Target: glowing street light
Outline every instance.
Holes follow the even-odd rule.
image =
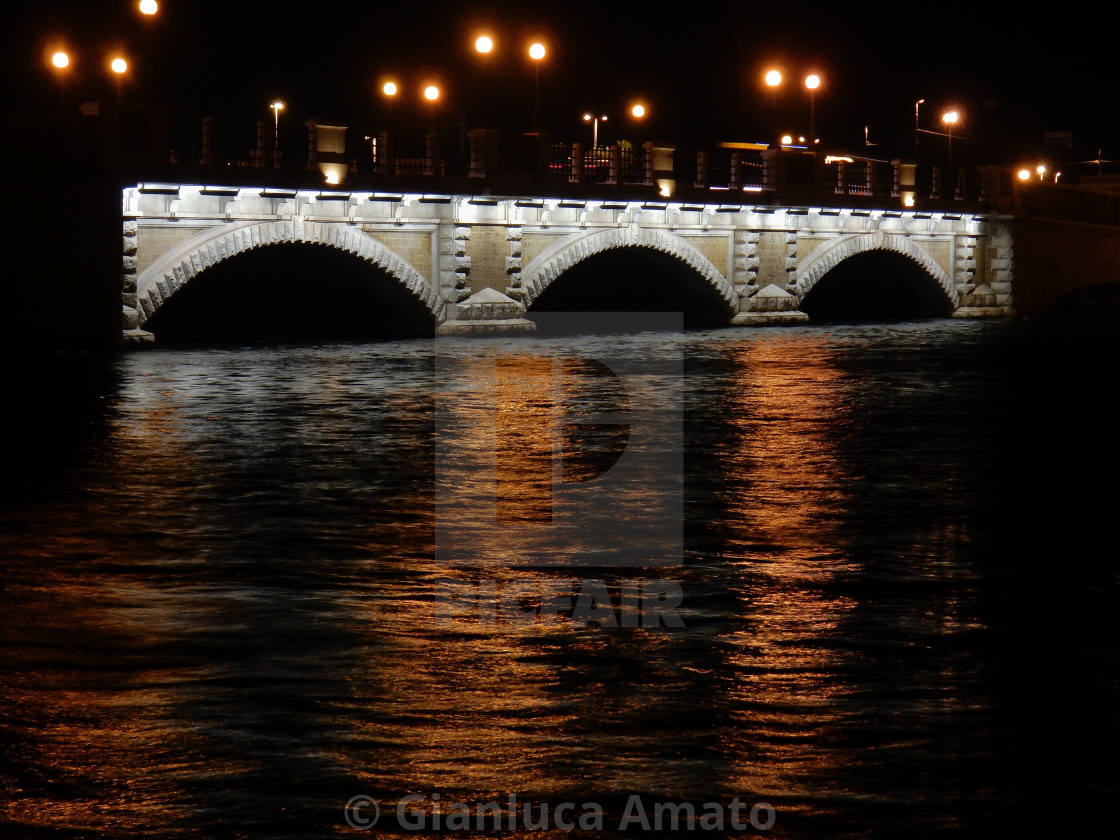
[[[960,120],[960,116],[959,111],[954,108],[943,113],[941,117],[942,123],[946,126],[948,139],[947,150],[947,168],[951,174],[952,167],[951,158],[951,145],[953,129]]]
[[[646,116],[646,109],[644,105],[640,103],[635,103],[631,109],[631,113],[634,118],[640,119]]]
[[[529,58],[534,62],[534,101],[533,124],[533,131],[539,134],[540,128],[540,66],[542,61],[546,55],[546,49],[543,43],[539,42],[534,42],[528,49]]]
[[[68,53],[63,50],[57,50],[49,57],[49,62],[56,80],[58,86],[59,102],[59,112],[64,111],[64,91],[67,74],[71,61]]]
[[[809,90],[810,104],[810,125],[809,140],[810,144],[817,144],[817,139],[815,129],[815,96],[816,90],[821,86],[821,78],[817,73],[812,73],[805,77],[805,87]]]
[[[125,59],[119,56],[114,58],[110,62],[110,69],[115,74],[116,80],[117,103],[120,104],[122,100],[122,83],[123,77],[128,69],[128,65]]]
[[[157,14],[158,10],[158,3],[154,0],[140,0],[138,6],[139,10],[143,15],[150,16]]]
[[[389,79],[384,81],[381,87],[381,93],[385,98],[387,105],[387,121],[389,131],[393,130],[393,104],[400,91],[398,84],[393,80]]]
[[[490,66],[493,62],[492,55],[496,46],[494,39],[491,35],[484,33],[478,35],[474,42],[474,49],[478,56],[479,76],[479,83],[474,97],[475,107],[480,114],[483,121],[483,127],[492,128],[494,124],[493,112],[495,108],[491,91],[490,75],[492,71]]]
[[[435,85],[429,85],[424,88],[423,95],[429,104],[430,130],[434,132],[434,110],[435,104],[440,96],[440,89]]]
[[[915,101],[915,123],[914,136],[915,162],[918,162],[918,152],[920,131],[919,126],[919,113],[920,105],[924,103],[926,99],[922,98]]]
[[[269,107],[274,113],[274,145],[273,164],[274,168],[279,168],[280,162],[279,137],[279,130],[278,126],[279,120],[279,113],[286,108],[284,101],[279,100],[274,100]]]
[[[592,113],[588,112],[583,115],[583,120],[586,122],[593,122],[593,148],[598,148],[598,125],[600,121],[607,121],[608,117],[605,115],[595,117]]]
[[[769,99],[770,117],[772,121],[770,128],[772,132],[777,132],[780,126],[780,121],[778,117],[778,91],[783,82],[783,75],[780,69],[772,68],[765,72],[763,79],[765,85],[769,91]]]

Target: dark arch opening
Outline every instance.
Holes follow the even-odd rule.
[[[728,324],[731,316],[719,295],[704,278],[679,260],[662,252],[629,245],[595,254],[566,271],[538,296],[531,306],[531,312],[659,312],[682,313],[685,327],[701,327]]]
[[[433,336],[436,321],[425,305],[388,273],[348,253],[327,246],[297,243],[285,243],[243,252],[204,271],[180,288],[144,325],[162,343],[296,342],[311,341],[363,341]]]
[[[814,322],[885,322],[949,316],[952,311],[952,304],[936,281],[915,262],[897,253],[882,251],[870,251],[846,259],[823,276],[802,301],[800,308]]]

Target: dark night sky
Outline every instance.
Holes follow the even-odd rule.
[[[282,119],[293,127],[309,116],[367,132],[386,126],[389,116],[374,83],[392,73],[407,87],[391,116],[396,129],[426,129],[429,117],[416,87],[431,77],[445,89],[435,120],[449,129],[460,115],[473,125],[489,114],[502,128],[528,130],[533,105],[533,70],[523,50],[537,33],[550,45],[550,55],[541,68],[542,126],[560,139],[590,139],[578,115],[593,108],[612,115],[605,138],[661,139],[703,146],[722,140],[767,140],[776,122],[808,129],[808,96],[797,86],[772,100],[759,81],[764,66],[773,59],[795,73],[818,68],[826,80],[815,101],[818,133],[827,145],[859,149],[867,126],[880,154],[905,154],[912,149],[915,99],[924,98],[922,125],[930,129],[945,104],[958,103],[966,117],[954,140],[954,153],[999,162],[1040,149],[1045,131],[1073,131],[1075,146],[1069,157],[1120,157],[1120,113],[1113,63],[1116,39],[1092,13],[1006,13],[983,4],[851,4],[714,2],[677,4],[613,3],[406,2],[250,3],[243,0],[161,0],[160,16],[145,20],[135,10],[135,0],[95,3],[66,0],[29,5],[7,30],[6,78],[22,80],[9,89],[9,113],[57,111],[58,95],[43,52],[58,38],[77,53],[66,102],[115,97],[114,84],[102,67],[117,44],[131,57],[133,70],[124,90],[126,102],[168,105],[180,125],[191,125],[208,113],[250,130],[256,119],[272,120],[267,102],[278,96],[290,104]],[[499,45],[485,72],[470,47],[476,28],[493,32]],[[633,97],[648,102],[651,117],[641,129],[625,123],[623,107]]]

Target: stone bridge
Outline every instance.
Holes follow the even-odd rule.
[[[367,266],[371,282],[392,285],[426,311],[437,334],[479,334],[531,330],[533,306],[573,269],[609,253],[654,256],[728,325],[790,324],[809,320],[802,305],[833,271],[874,254],[873,270],[912,285],[942,314],[963,317],[1012,314],[1012,219],[993,213],[916,211],[884,199],[882,208],[828,206],[808,201],[796,204],[750,203],[751,194],[742,192],[737,203],[612,198],[532,197],[261,187],[142,183],[123,188],[123,326],[127,340],[151,340],[144,327],[180,290],[217,265],[251,251],[300,244],[334,249]],[[589,295],[582,309],[598,312],[595,295]],[[632,311],[645,309],[639,285]]]

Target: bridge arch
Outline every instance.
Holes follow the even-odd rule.
[[[877,231],[872,233],[849,235],[822,244],[809,253],[798,267],[795,285],[796,294],[799,300],[803,300],[818,282],[831,270],[847,259],[862,254],[877,251],[896,253],[914,262],[939,288],[954,310],[960,305],[959,295],[949,275],[922,249],[906,237]]]
[[[628,227],[593,232],[566,237],[543,251],[523,270],[524,301],[527,308],[557,279],[574,266],[597,254],[610,250],[624,248],[642,248],[657,251],[672,257],[692,270],[705,281],[719,298],[730,317],[738,311],[738,297],[732,286],[718,269],[697,249],[683,239],[669,232],[645,228]]]
[[[241,253],[277,244],[305,244],[326,246],[351,254],[383,271],[406,289],[429,311],[437,325],[446,320],[445,302],[419,272],[384,245],[356,228],[334,224],[306,223],[298,221],[277,221],[262,223],[253,223],[203,232],[187,239],[147,267],[137,278],[137,320],[141,325],[151,318],[178,290],[204,271]]]

